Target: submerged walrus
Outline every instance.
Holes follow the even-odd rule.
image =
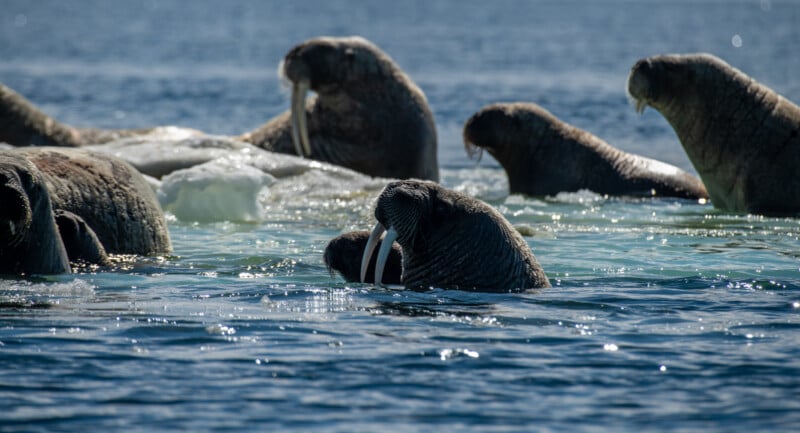
[[[370,233],[369,231],[354,231],[345,233],[331,240],[326,247],[323,254],[323,259],[331,274],[335,271],[340,273],[347,282],[360,282],[360,272],[362,255],[367,243]],[[382,276],[383,283],[390,284],[401,284],[402,254],[399,244],[393,243],[386,262]],[[369,262],[364,281],[366,283],[374,283],[373,277],[375,272],[376,258],[373,257]],[[380,239],[376,248],[380,248],[381,243]]]
[[[504,292],[537,288],[550,287],[549,281],[524,239],[499,212],[482,201],[448,189],[428,181],[406,180],[389,183],[377,199],[375,216],[378,221],[370,236],[363,255],[361,273],[363,282],[367,269],[367,265],[381,235],[386,232],[377,260],[374,282],[381,285],[384,266],[395,239],[402,249],[402,284],[410,289],[442,288],[494,292]]]
[[[5,85],[0,84],[0,142],[4,142],[13,146],[43,146],[76,147],[89,144],[101,144],[121,138],[142,135],[152,132],[152,128],[138,129],[105,129],[73,127],[62,123],[47,115],[26,99]]]
[[[772,214],[800,214],[800,108],[780,95],[714,56],[707,54],[655,56],[640,60],[633,66],[628,81],[628,92],[635,101],[637,110],[642,111],[649,105],[661,113],[672,126],[689,158],[705,184],[714,206],[727,211]]]
[[[509,179],[510,192],[538,196],[588,189],[597,193],[610,195],[663,196],[689,198],[706,198],[707,194],[702,182],[690,174],[672,165],[619,150],[592,134],[563,122],[541,107],[532,103],[503,103],[486,106],[472,116],[464,125],[463,138],[468,153],[471,157],[485,149],[504,167]]]
[[[108,263],[107,253],[146,255],[171,252],[171,246],[166,224],[154,193],[141,174],[128,164],[114,157],[79,149],[47,147],[30,147],[0,152],[0,273],[14,274],[45,274],[70,272],[70,261],[82,261],[103,265]]]
[[[433,117],[424,94],[390,57],[370,42],[360,37],[337,38],[325,37],[308,40],[296,46],[286,55],[280,71],[292,84],[291,110],[278,116],[256,130],[242,135],[240,139],[272,151],[303,155],[310,158],[343,166],[372,176],[392,178],[417,178],[438,181],[437,140]],[[306,94],[309,89],[317,94],[306,103]]]

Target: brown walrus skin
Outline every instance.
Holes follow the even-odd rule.
[[[171,245],[165,219],[153,190],[139,172],[128,164],[112,156],[86,150],[57,147],[25,147],[0,152],[0,273],[25,274],[70,272],[69,261],[82,261],[102,265],[108,264],[106,253],[146,255],[170,253]]]
[[[510,192],[536,196],[541,196],[586,189],[606,195],[660,196],[688,198],[706,198],[707,194],[702,182],[694,176],[672,165],[618,150],[592,134],[563,122],[541,107],[532,103],[502,103],[486,106],[472,116],[465,124],[463,134],[466,150],[472,156],[485,148],[504,168],[509,178]]]
[[[716,57],[708,54],[690,54],[686,55],[660,55],[639,60],[632,68],[628,81],[628,91],[640,112],[648,105],[660,112],[672,126],[690,160],[699,174],[708,190],[712,204],[721,210],[774,215],[797,215],[800,211],[800,107]]]
[[[382,257],[387,259],[390,242],[397,241],[402,250],[402,285],[413,290],[436,288],[491,292],[508,292],[550,287],[549,280],[524,239],[497,210],[480,200],[443,187],[433,182],[416,180],[390,182],[378,197],[375,210],[376,224],[365,248],[364,258],[369,258],[381,233],[386,232],[376,265],[375,282],[381,285]],[[366,260],[362,260],[362,276],[366,273]]]
[[[75,147],[91,144],[100,144],[121,138],[147,134],[153,128],[135,129],[105,129],[73,127],[59,122],[41,111],[26,99],[5,85],[0,84],[0,142],[4,142],[13,146],[42,146]]]
[[[347,282],[360,282],[360,271],[362,256],[370,234],[369,230],[346,232],[332,239],[325,248],[323,255],[323,259],[331,274],[335,271],[340,273]],[[401,284],[402,261],[402,253],[399,244],[394,243],[387,259],[386,265],[382,280],[387,284]],[[374,284],[375,265],[377,258],[373,257],[370,261],[365,278],[364,283]],[[377,248],[381,247],[379,241]]]
[[[370,42],[360,37],[335,38],[325,37],[308,40],[292,48],[283,61],[281,72],[293,85],[292,109],[278,116],[259,128],[238,138],[271,151],[295,154],[301,150],[309,158],[339,165],[373,176],[392,178],[417,178],[438,181],[437,142],[434,119],[424,94],[390,57]],[[293,142],[293,120],[299,124],[307,121],[307,142],[302,145],[296,141],[304,137],[299,131]],[[314,90],[316,97],[304,101],[306,89]]]

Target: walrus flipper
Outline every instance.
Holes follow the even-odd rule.
[[[104,266],[110,266],[111,263],[105,250],[95,233],[80,216],[65,210],[55,210],[55,218],[61,238],[66,250],[70,263],[77,263],[92,264]]]

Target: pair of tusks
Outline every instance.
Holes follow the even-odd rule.
[[[382,234],[386,231],[386,235],[383,240],[376,262],[374,278],[374,284],[381,285],[383,273],[389,254],[392,249],[392,246],[398,235],[397,231],[391,227],[387,230],[379,221],[373,229],[369,237],[363,253],[361,265],[360,278],[361,282],[364,282],[368,266],[376,246],[380,239]]]
[[[309,80],[301,80],[293,84],[291,100],[291,117],[292,139],[295,150],[300,157],[311,156],[311,148],[308,134],[305,104],[306,95],[310,87]]]

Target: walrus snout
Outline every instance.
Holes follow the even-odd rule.
[[[551,127],[553,116],[548,112],[535,104],[522,102],[513,103],[496,103],[485,106],[469,118],[463,127],[463,138],[466,150],[469,156],[480,155],[482,150],[487,150],[494,158],[501,159],[508,153],[515,154],[516,149],[538,142],[535,138],[540,136]],[[526,137],[525,145],[523,146],[520,137]]]
[[[360,282],[361,259],[371,232],[364,230],[345,233],[331,240],[326,247],[323,256],[324,262],[332,276],[334,271],[338,271],[347,282]],[[393,243],[390,251],[382,278],[384,282],[391,284],[401,284],[402,256],[399,244]],[[376,260],[373,256],[368,263],[364,283],[374,283]],[[378,240],[379,247],[383,244]]]
[[[494,141],[492,137],[494,130],[494,123],[488,117],[496,117],[496,113],[486,107],[471,116],[465,123],[462,134],[465,150],[469,158],[480,161],[484,149],[491,146]]]
[[[631,70],[628,80],[628,93],[634,102],[636,111],[641,114],[652,98],[652,82],[653,66],[650,59],[641,59],[635,63]]]

